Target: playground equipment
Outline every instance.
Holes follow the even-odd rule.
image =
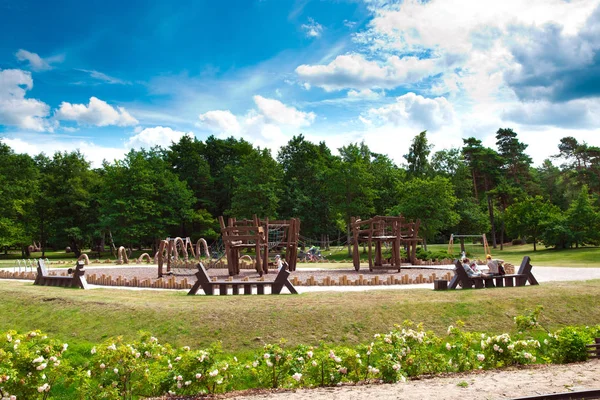
[[[351,222],[351,229],[353,233],[353,263],[356,271],[360,270],[360,244],[366,244],[368,249],[369,269],[371,272],[375,269],[396,269],[401,272],[401,254],[400,250],[403,245],[406,249],[408,258],[412,264],[416,258],[416,246],[422,239],[418,237],[418,231],[420,224],[420,220],[413,222],[407,222],[403,216],[376,216],[366,220],[361,220],[360,217],[352,217]],[[382,257],[382,246],[389,245],[391,252],[391,257],[387,260]]]
[[[484,234],[474,235],[469,235],[451,234],[448,246],[448,254],[453,255],[454,249],[454,240],[459,238],[460,246],[460,254],[466,254],[465,238],[471,238],[475,240],[481,240],[483,247],[483,254],[481,258],[484,259],[487,254],[491,254],[490,249],[485,233]],[[471,255],[472,259],[475,256]]]
[[[295,271],[298,253],[298,244],[300,221],[294,218],[287,220],[259,220],[256,216],[251,220],[238,220],[229,217],[227,226],[222,215],[219,219],[229,272],[231,276],[239,274],[240,250],[253,248],[255,252],[255,269],[261,275],[268,272],[269,258],[272,253],[284,250],[286,262],[290,271]]]
[[[125,247],[121,246],[120,246],[118,250],[118,259],[116,263],[120,265],[123,264],[128,264],[129,262],[128,256]]]

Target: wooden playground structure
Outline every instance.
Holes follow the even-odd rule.
[[[205,255],[210,258],[210,254],[206,240],[202,238],[198,240],[195,247],[189,237],[183,238],[179,237],[173,238],[168,237],[160,242],[159,249],[154,257],[158,267],[158,277],[161,278],[165,273],[164,268],[166,265],[166,273],[170,275],[174,266],[183,266],[189,269],[195,269],[195,263],[189,263],[190,255],[192,260],[200,260],[203,248]],[[141,263],[142,257],[139,258]]]
[[[226,226],[224,218],[220,215],[219,220],[228,268],[230,276],[238,275],[240,271],[240,258],[245,257],[240,252],[246,249],[253,249],[255,253],[254,261],[256,270],[260,276],[268,272],[270,255],[275,252],[285,250],[284,258],[288,264],[288,271],[295,271],[298,251],[298,243],[300,223],[299,219],[293,218],[289,220],[271,220],[267,219],[261,220],[254,216],[252,220],[237,220],[233,218],[229,218]]]
[[[408,260],[413,264],[416,257],[416,251],[417,245],[422,239],[418,237],[418,232],[420,224],[420,220],[407,222],[403,216],[376,216],[366,220],[363,220],[358,217],[352,217],[351,222],[351,228],[353,235],[353,263],[356,271],[360,271],[360,248],[361,244],[367,246],[368,250],[369,270],[380,269],[396,269],[401,272],[401,248],[405,246]],[[385,260],[382,253],[382,247],[388,245],[391,249],[391,257]]]

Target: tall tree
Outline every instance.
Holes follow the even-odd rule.
[[[410,178],[422,178],[428,175],[430,171],[430,167],[428,159],[430,153],[433,145],[428,144],[427,136],[426,135],[427,131],[424,131],[413,138],[408,154],[404,155],[404,157],[407,161],[407,173]]]
[[[600,240],[600,215],[598,211],[594,206],[590,197],[587,185],[583,185],[579,194],[576,199],[572,202],[567,211],[567,222],[572,234],[572,238],[576,246],[588,244],[597,244]]]
[[[241,218],[252,218],[255,214],[261,218],[269,217],[270,219],[277,217],[277,211],[282,190],[281,185],[281,178],[282,172],[279,165],[272,157],[270,151],[266,149],[259,149],[242,157],[240,164],[236,167],[235,176],[235,189],[232,196],[231,209],[227,211],[227,214]]]
[[[351,217],[356,216],[360,216],[364,218],[371,216],[374,211],[374,204],[375,192],[373,188],[374,179],[370,167],[370,162],[371,152],[364,142],[359,145],[353,144],[343,147],[339,149],[340,157],[334,164],[331,173],[329,188],[331,196],[334,202],[334,206],[345,222],[348,245],[348,254],[351,255],[351,238],[350,229]]]
[[[98,181],[98,175],[90,169],[90,164],[79,151],[71,152],[55,153],[51,159],[39,158],[41,174],[41,178],[45,183],[41,194],[45,200],[47,208],[44,218],[47,222],[48,241],[55,247],[62,248],[69,246],[77,258],[81,253],[82,248],[90,243],[93,235],[92,225],[97,221],[97,209],[91,206]]]
[[[391,209],[392,214],[401,214],[409,219],[420,219],[422,236],[425,240],[424,245],[427,249],[427,239],[431,240],[443,229],[449,228],[457,224],[460,216],[455,212],[454,208],[457,202],[453,186],[448,178],[438,176],[433,178],[428,178],[422,179],[418,178],[402,183],[398,185],[398,205]]]
[[[517,134],[511,128],[500,128],[496,134],[498,151],[502,159],[503,163],[502,169],[506,172],[506,177],[508,181],[517,185],[521,185],[527,182],[529,174],[529,170],[532,160],[525,152],[528,146],[517,139]]]
[[[0,199],[0,244],[5,250],[10,246],[20,246],[24,255],[29,255],[27,246],[31,244],[33,240],[40,240],[33,235],[34,211],[34,203],[38,195],[38,182],[39,174],[35,164],[31,157],[25,154],[15,154],[11,148],[0,142]]]
[[[540,195],[533,197],[527,197],[509,206],[506,211],[506,221],[508,231],[516,235],[523,237],[528,237],[533,241],[534,251],[537,250],[537,243],[544,231],[546,221],[552,219],[555,215],[561,213],[558,208],[542,198]]]

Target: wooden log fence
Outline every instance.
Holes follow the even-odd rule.
[[[444,279],[450,281],[454,274],[450,271],[440,276],[435,273],[425,276],[421,274],[415,278],[411,278],[406,274],[398,276],[389,276],[385,279],[376,276],[372,278],[368,278],[361,274],[356,279],[343,275],[336,278],[328,277],[318,280],[313,275],[305,279],[300,279],[296,276],[290,277],[290,282],[295,286],[365,286],[384,285],[386,286],[431,283],[439,279]],[[143,288],[166,289],[177,289],[182,290],[191,288],[195,282],[195,279],[190,280],[186,278],[178,280],[173,276],[156,279],[141,279],[136,277],[129,279],[120,276],[114,277],[110,275],[92,273],[86,276],[88,284],[106,286],[138,287]],[[0,271],[0,279],[11,279],[34,280],[36,279],[37,274],[32,272],[24,273],[4,271]],[[66,271],[59,274],[53,270],[49,275],[62,276],[67,276]],[[250,281],[247,276],[240,281]],[[259,278],[258,282],[264,281],[264,278]],[[216,277],[211,279],[216,282]]]

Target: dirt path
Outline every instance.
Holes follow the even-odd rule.
[[[273,393],[232,397],[237,400],[257,400],[261,399],[280,400],[329,400],[333,399],[346,400],[366,400],[411,399],[418,400],[437,399],[441,400],[490,399],[509,399],[517,397],[583,390],[600,389],[600,360],[596,359],[589,362],[564,365],[539,366],[517,369],[487,371],[410,381],[406,383],[339,387],[307,390],[299,390],[295,392]]]

